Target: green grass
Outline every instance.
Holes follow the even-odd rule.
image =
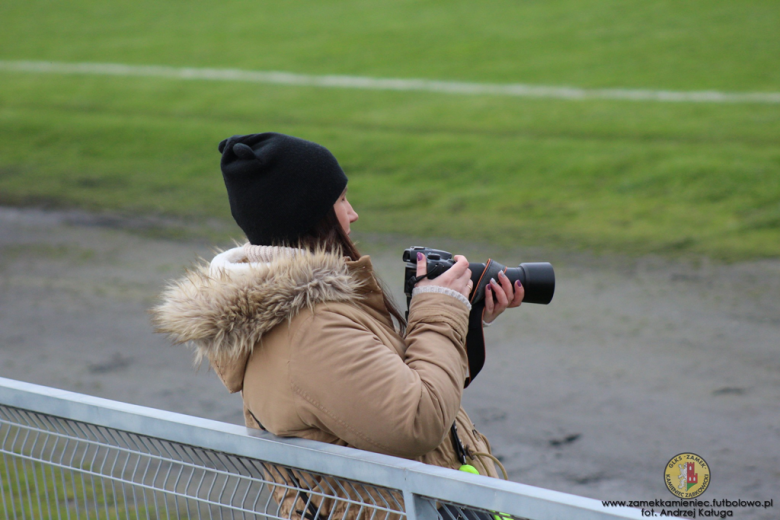
[[[701,254],[729,260],[780,256],[780,105],[573,101],[325,89],[199,81],[0,73],[0,203],[83,207],[88,209],[230,219],[218,166],[217,141],[231,134],[275,130],[322,142],[336,154],[350,178],[350,197],[361,217],[354,229],[487,240],[499,243],[632,253]],[[689,90],[780,91],[780,8],[775,2],[611,1],[366,2],[99,2],[80,0],[69,3],[18,1],[0,3],[0,59],[108,62],[232,68],[537,84]]]
[[[84,474],[77,469],[71,470],[4,455],[0,460],[0,502],[4,507],[5,518],[20,520],[44,518],[55,518],[82,519],[97,518],[109,520],[128,518],[145,518],[153,520],[167,516],[165,510],[158,514],[156,501],[150,500],[152,507],[135,507],[135,501],[144,502],[143,490],[139,489]],[[147,497],[154,498],[150,492],[146,491]],[[176,504],[171,504],[174,514]]]

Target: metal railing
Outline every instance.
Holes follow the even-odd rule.
[[[605,508],[595,500],[451,470],[384,455],[301,439],[282,439],[257,430],[0,378],[0,480],[2,495],[0,519],[227,518],[332,520],[351,519],[465,520],[558,519],[595,520],[641,517],[637,509]]]

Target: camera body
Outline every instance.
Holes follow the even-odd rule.
[[[502,271],[512,283],[519,279],[525,290],[524,303],[549,304],[553,297],[555,289],[555,276],[552,264],[545,262],[522,263],[517,267],[507,267],[490,259],[485,263],[470,262],[469,267],[474,285],[468,300],[474,305],[483,301],[485,294],[485,287],[492,277],[497,280],[498,273]],[[428,278],[435,279],[455,264],[455,260],[450,252],[422,246],[413,246],[403,251],[403,260],[406,264],[404,282],[404,290],[407,298],[411,298],[411,294],[416,282],[417,260],[417,254],[421,253],[426,256]]]

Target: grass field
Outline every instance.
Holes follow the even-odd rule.
[[[229,218],[215,143],[232,134],[274,130],[322,142],[336,154],[350,178],[350,196],[361,217],[354,229],[491,240],[496,242],[611,252],[707,255],[728,260],[780,256],[780,104],[736,103],[668,103],[597,100],[585,101],[328,89],[221,82],[0,72],[0,203],[69,206],[134,213]],[[39,60],[275,70],[303,73],[567,86],[746,92],[780,92],[780,7],[776,2],[540,1],[435,2],[431,1],[249,2],[102,2],[78,0],[68,3],[14,0],[0,3],[0,60]]]
[[[0,480],[0,503],[5,507],[4,518],[11,520],[52,519],[68,519],[79,520],[102,519],[108,520],[131,519],[157,520],[175,518],[191,518],[200,512],[197,508],[199,504],[183,500],[175,500],[169,493],[153,492],[147,488],[126,483],[118,473],[108,473],[113,479],[104,478],[99,472],[101,468],[96,472],[86,464],[72,466],[44,463],[4,455],[0,460],[0,473],[4,478]]]

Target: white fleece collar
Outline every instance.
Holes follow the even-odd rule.
[[[290,259],[300,255],[307,254],[307,251],[298,248],[271,246],[257,246],[247,243],[242,246],[236,247],[220,253],[213,258],[209,267],[209,271],[213,275],[219,272],[247,273],[261,265],[268,265],[272,262],[281,259]]]

